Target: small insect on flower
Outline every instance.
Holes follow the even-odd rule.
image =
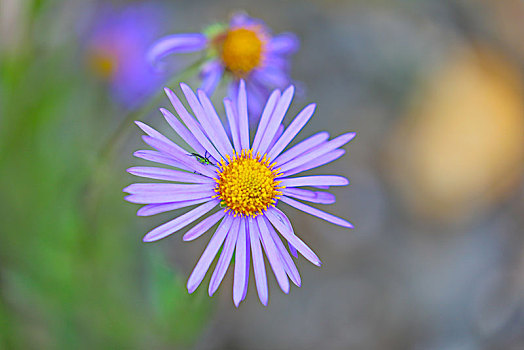
[[[191,153],[188,155],[195,157],[201,164],[210,165],[217,167],[217,165],[213,164],[209,158],[210,154],[206,151],[204,156],[202,156],[197,153]]]
[[[238,94],[238,84],[240,79],[244,79],[248,92],[251,96],[251,102],[248,107],[252,115],[252,119],[258,119],[261,110],[271,91],[276,88],[283,88],[290,84],[290,58],[299,48],[299,40],[293,33],[272,34],[270,29],[263,21],[250,17],[243,13],[235,13],[228,24],[213,24],[201,33],[174,34],[159,39],[150,49],[148,55],[149,60],[154,67],[161,67],[161,60],[168,55],[195,52],[203,52],[207,61],[201,66],[200,75],[202,80],[201,88],[210,96],[224,77],[229,78],[229,96],[234,100]]]
[[[137,215],[147,216],[188,207],[197,206],[148,232],[143,240],[149,242],[160,240],[186,227],[196,221],[202,219],[184,234],[183,239],[189,241],[200,237],[218,223],[217,228],[187,281],[188,292],[192,293],[200,285],[217,254],[221,251],[211,278],[208,291],[210,296],[216,292],[227,271],[234,253],[233,301],[237,307],[247,294],[250,265],[252,260],[255,281],[260,301],[266,306],[268,301],[268,287],[263,250],[282,291],[289,293],[291,280],[297,286],[301,285],[300,275],[291,256],[298,257],[298,252],[315,265],[320,266],[320,259],[295,233],[289,219],[277,206],[280,202],[342,227],[353,228],[352,223],[304,203],[335,204],[335,195],[318,189],[348,185],[347,178],[336,175],[320,175],[292,176],[329,163],[346,153],[341,147],[354,138],[355,133],[350,132],[329,140],[329,133],[320,132],[288,148],[290,144],[314,113],[315,104],[307,105],[285,129],[282,122],[294,96],[294,87],[290,86],[282,93],[278,90],[273,91],[267,102],[255,132],[250,134],[248,119],[248,97],[245,84],[241,79],[235,104],[227,97],[224,102],[230,133],[228,134],[209,98],[202,89],[195,94],[185,83],[180,85],[193,114],[188,111],[177,96],[169,88],[165,90],[179,117],[162,108],[161,112],[174,131],[193,149],[190,153],[157,131],[141,122],[136,123],[147,135],[143,137],[144,141],[155,150],[141,150],[133,153],[137,157],[176,168],[148,167],[133,167],[127,171],[137,176],[166,181],[170,183],[135,183],[125,188],[127,201],[146,205],[138,210]]]

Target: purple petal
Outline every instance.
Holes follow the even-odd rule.
[[[227,135],[220,118],[208,97],[203,90],[198,90],[198,96],[201,103],[206,113],[209,122],[211,127],[216,134],[217,139],[225,150],[226,154],[232,154],[233,150],[230,139]]]
[[[200,154],[205,154],[206,150],[195,137],[171,112],[164,108],[160,108],[160,110],[166,120],[176,133],[196,152]]]
[[[240,303],[243,299],[246,293],[248,282],[250,254],[249,244],[247,240],[246,224],[246,220],[240,220],[240,225],[236,245],[234,277],[233,294],[233,300],[236,307],[238,307]]]
[[[174,147],[171,145],[149,136],[143,136],[142,138],[147,144],[161,152],[166,154],[178,162],[182,165],[184,169],[191,171],[195,171],[203,175],[211,177],[216,177],[216,169],[212,167],[202,164],[195,159],[192,155],[181,149]]]
[[[270,90],[266,87],[257,82],[252,73],[249,77],[249,79],[246,83],[246,90],[249,97],[249,101],[248,110],[250,118],[250,126],[256,126],[259,120],[265,104],[270,94]]]
[[[260,145],[257,150],[262,155],[266,153],[269,145],[272,140],[288,109],[291,103],[293,97],[294,91],[294,86],[292,85],[284,91],[275,108],[268,122],[268,125],[265,131],[261,141]]]
[[[275,244],[281,259],[282,263],[287,274],[293,282],[293,283],[299,287],[301,286],[301,280],[300,275],[291,257],[285,247],[280,238],[277,234],[272,225],[269,224],[265,226],[268,228],[270,235],[273,240]]]
[[[188,200],[176,202],[172,202],[157,204],[148,204],[141,208],[137,212],[137,216],[149,216],[177,209],[202,203],[207,202],[212,198],[211,196],[203,198],[194,200]]]
[[[179,182],[200,183],[214,183],[216,180],[197,174],[170,169],[154,167],[133,167],[128,169],[127,168],[127,172],[136,176],[162,180]]]
[[[139,121],[135,121],[135,124],[148,135],[159,140],[168,144],[173,145],[176,147],[179,147],[169,139],[162,134],[146,124]]]
[[[278,128],[273,139],[268,147],[268,149],[272,149],[272,148],[276,143],[282,135],[284,131],[284,127],[282,123]]]
[[[281,34],[273,36],[268,46],[268,51],[274,54],[287,55],[293,54],[299,49],[300,43],[298,39],[295,34],[289,33],[281,33]]]
[[[337,149],[327,154],[316,158],[301,165],[286,171],[283,176],[290,176],[308,170],[319,167],[325,164],[327,164],[339,158],[345,154],[345,150],[341,149]],[[327,189],[330,187],[328,186],[321,185],[313,186],[320,189]]]
[[[241,220],[234,220],[231,228],[226,238],[223,249],[211,278],[208,291],[210,297],[215,293],[224,277],[230,264],[239,232],[239,225]]]
[[[250,149],[249,131],[248,114],[247,100],[247,96],[245,84],[245,80],[241,80],[239,84],[238,100],[237,105],[238,119],[240,142],[242,149]]]
[[[171,166],[174,167],[181,168],[185,169],[185,167],[180,165],[180,163],[175,160],[171,157],[157,151],[147,150],[140,150],[133,153],[133,156],[150,161]]]
[[[228,98],[232,101],[234,108],[235,111],[237,111],[238,103],[239,85],[239,81],[235,79],[233,79],[230,84],[227,85],[227,94]]]
[[[248,287],[249,281],[250,258],[250,253],[251,249],[250,238],[247,225],[247,221],[243,219],[246,229],[246,277],[244,289],[241,300],[242,301],[244,300],[247,294]]]
[[[202,80],[201,89],[204,90],[207,95],[212,95],[221,79],[224,71],[224,67],[218,60],[214,60],[207,63],[202,69],[201,74]]]
[[[336,186],[344,186],[349,184],[349,180],[344,177],[336,175],[314,175],[312,176],[307,176],[291,178],[285,178],[281,180],[280,186],[292,187],[309,186],[321,185]]]
[[[251,243],[252,254],[253,262],[253,267],[257,289],[260,301],[263,305],[267,305],[268,301],[268,291],[267,280],[264,261],[261,247],[259,235],[260,235],[258,227],[255,223],[252,217],[248,217],[248,222],[249,232]]]
[[[291,64],[288,58],[281,55],[275,54],[270,53],[272,52],[268,52],[265,58],[264,63],[266,66],[272,66],[277,68],[285,72],[289,72]]]
[[[315,104],[310,104],[303,109],[295,118],[289,126],[284,133],[278,140],[274,146],[269,148],[270,150],[267,156],[271,159],[275,159],[295,137],[299,132],[305,125],[309,120],[313,114],[315,110],[316,106]]]
[[[305,152],[306,152],[322,143],[329,138],[329,134],[326,132],[320,132],[302,141],[283,153],[274,160],[280,166],[293,159],[297,156]]]
[[[265,212],[265,216],[287,241],[291,243],[305,258],[315,265],[320,266],[321,262],[314,252],[299,238],[295,235],[287,217],[281,211],[274,207],[272,207]]]
[[[123,191],[131,194],[154,193],[175,193],[179,192],[190,193],[196,193],[204,191],[211,191],[215,189],[215,184],[211,183],[207,184],[184,184],[162,183],[136,183],[130,185],[123,189]]]
[[[201,130],[200,126],[197,122],[189,113],[175,94],[171,90],[166,88],[165,91],[173,106],[184,123],[191,133],[198,141],[202,145],[203,149],[210,153],[213,158],[218,162],[222,157]],[[203,156],[206,154],[200,154]]]
[[[353,225],[347,221],[325,212],[305,204],[297,201],[285,196],[282,196],[281,199],[283,202],[300,210],[320,218],[337,225],[349,228],[353,228]]]
[[[203,129],[214,146],[219,152],[223,159],[226,153],[227,155],[227,150],[224,146],[219,137],[217,132],[211,123],[208,115],[205,111],[193,90],[185,83],[181,83],[180,86],[193,112],[200,124]]]
[[[293,197],[301,200],[305,200],[310,202],[322,204],[333,204],[336,200],[334,195],[330,193],[326,192],[310,191],[310,190],[294,188],[286,188],[282,190],[283,194],[289,197]]]
[[[147,53],[147,60],[154,66],[163,58],[168,55],[174,53],[188,53],[203,50],[207,44],[207,40],[206,36],[200,33],[188,33],[186,34],[176,34],[167,36],[162,38],[153,44]]]
[[[223,102],[231,132],[233,142],[236,153],[241,153],[240,137],[238,128],[238,124],[234,105],[230,99],[226,98]]]
[[[188,279],[187,286],[189,293],[193,293],[202,281],[212,262],[223,243],[231,227],[233,219],[233,216],[227,215],[222,221],[211,239]]]
[[[281,172],[284,172],[293,168],[301,165],[307,162],[316,158],[324,155],[342,146],[353,139],[355,137],[355,133],[351,132],[340,136],[330,141],[320,145],[313,149],[301,155],[281,166]]]
[[[270,118],[281,95],[279,90],[274,90],[267,101],[267,102],[262,113],[253,143],[253,147],[254,153],[258,153],[258,148],[265,132]]]
[[[258,225],[260,236],[261,241],[268,260],[278,282],[280,287],[285,294],[289,293],[289,288],[290,288],[288,279],[282,263],[280,255],[270,234],[265,222],[259,214],[256,218],[256,224]]]
[[[218,119],[218,126],[211,121],[212,114],[216,114],[214,108],[209,101],[207,112],[201,104],[202,99],[205,95],[201,89],[199,94],[201,99],[199,100],[196,95],[189,86],[182,82],[180,85],[187,100],[194,114],[197,118],[201,126],[211,142],[221,155],[222,159],[232,149],[231,145],[227,146],[229,140],[224,130],[224,138],[221,137],[219,126],[223,129],[220,123]]]
[[[254,79],[262,85],[269,88],[274,87],[285,87],[289,82],[289,78],[287,73],[276,67],[272,66],[268,66],[263,69],[259,69],[252,72],[252,78]]]
[[[219,202],[219,200],[213,200],[196,208],[154,229],[148,233],[146,235],[143,239],[144,242],[149,242],[156,241],[165,237],[177,231],[191,223],[199,218],[203,215],[208,212],[216,206]]]
[[[171,141],[167,139],[165,140],[154,136],[144,135],[142,138],[144,142],[152,147],[165,154],[173,158],[180,156],[182,154],[188,154],[188,152]]]
[[[296,248],[289,242],[288,241],[288,246],[291,254],[292,254],[293,257],[298,258],[298,252]]]
[[[132,203],[143,204],[157,204],[162,203],[177,202],[189,200],[193,200],[205,198],[210,197],[216,195],[216,191],[202,191],[191,193],[187,193],[178,191],[176,192],[167,193],[163,192],[154,192],[139,194],[132,194],[125,197],[125,201],[126,200]]]
[[[251,24],[251,19],[246,13],[242,12],[237,12],[232,15],[230,22],[230,26],[241,26],[249,24]]]
[[[199,237],[206,232],[221,219],[223,218],[225,214],[226,214],[224,210],[220,210],[200,222],[184,234],[183,239],[185,241],[190,241],[195,239]]]

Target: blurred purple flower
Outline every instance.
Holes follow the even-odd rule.
[[[141,104],[157,89],[161,87],[166,74],[153,70],[148,63],[146,57],[147,49],[159,34],[159,19],[163,10],[154,3],[129,6],[124,8],[105,7],[96,13],[96,17],[85,41],[85,52],[87,64],[92,73],[109,84],[114,99],[119,103],[128,108],[135,108]]]
[[[282,290],[288,294],[290,286],[288,278],[299,287],[301,282],[297,268],[277,232],[288,242],[291,254],[297,257],[297,251],[316,266],[321,264],[315,253],[296,235],[286,215],[275,206],[279,200],[295,208],[340,226],[352,228],[351,223],[297,200],[322,204],[333,204],[336,196],[328,192],[298,188],[302,186],[325,189],[331,186],[348,185],[348,179],[336,175],[290,176],[330,163],[346,152],[339,148],[354,138],[355,133],[347,133],[329,141],[327,132],[317,133],[283,152],[313,115],[316,104],[307,105],[284,130],[282,122],[294,96],[294,87],[290,86],[282,93],[278,90],[273,91],[266,103],[253,140],[251,142],[248,118],[248,95],[245,82],[241,79],[236,103],[225,97],[224,104],[231,134],[227,134],[226,129],[205,92],[199,88],[196,94],[185,84],[180,85],[196,120],[172,91],[166,88],[165,91],[181,120],[164,108],[160,109],[167,122],[192,150],[182,148],[157,131],[140,122],[135,122],[147,135],[142,139],[155,150],[141,150],[133,153],[137,157],[176,168],[180,170],[152,167],[133,167],[127,171],[137,176],[179,183],[134,183],[123,190],[130,194],[126,198],[129,202],[145,204],[136,215],[147,216],[199,204],[196,208],[153,229],[143,238],[145,242],[157,241],[178,231],[203,217],[218,206],[218,210],[187,231],[183,237],[185,241],[196,239],[220,221],[218,227],[189,278],[187,285],[190,294],[199,286],[218,252],[223,247],[209,285],[209,296],[213,295],[222,281],[235,251],[233,298],[236,307],[244,299],[247,291],[250,260],[252,256],[256,284],[260,301],[265,305],[269,301],[263,250]]]
[[[229,76],[229,96],[233,98],[238,95],[236,90],[240,79],[244,79],[249,93],[252,97],[250,112],[258,118],[264,103],[273,89],[287,87],[290,83],[290,56],[298,50],[299,46],[298,38],[293,33],[284,33],[273,36],[270,30],[261,20],[252,18],[242,13],[236,13],[232,18],[228,26],[218,25],[212,26],[204,33],[174,34],[158,40],[150,49],[148,55],[149,61],[158,68],[160,60],[171,54],[205,51],[208,60],[202,66],[200,76],[202,80],[201,87],[208,95],[212,94],[224,75]]]

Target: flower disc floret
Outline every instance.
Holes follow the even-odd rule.
[[[286,187],[279,185],[281,181],[274,180],[281,174],[278,173],[279,169],[273,169],[275,163],[271,164],[269,159],[266,156],[262,157],[258,154],[254,156],[252,150],[242,150],[240,154],[235,153],[233,157],[227,156],[227,161],[223,160],[219,165],[218,178],[216,182],[215,192],[219,193],[215,197],[220,198],[222,206],[226,207],[226,211],[232,210],[234,215],[249,216],[255,217],[270,207],[275,205],[276,201],[282,193],[280,190]]]
[[[221,55],[222,60],[226,68],[238,77],[242,77],[246,75],[256,68],[260,66],[262,62],[265,49],[265,41],[266,41],[256,27],[250,28],[241,27],[243,28],[230,29],[226,34],[222,44]]]

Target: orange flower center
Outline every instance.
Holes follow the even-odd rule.
[[[233,210],[235,217],[238,213],[243,216],[256,216],[275,204],[280,195],[282,195],[281,189],[286,187],[278,185],[282,182],[274,179],[279,176],[278,169],[273,169],[275,163],[271,164],[269,160],[266,156],[262,157],[258,154],[254,157],[252,150],[242,150],[240,154],[235,153],[232,158],[227,155],[227,162],[222,159],[219,165],[218,178],[216,182],[215,192],[218,194],[214,196],[221,199],[221,205],[226,207],[226,211]]]
[[[240,28],[236,29],[233,29],[227,32],[222,45],[221,56],[223,62],[227,69],[233,73],[236,77],[243,77],[261,64],[263,57],[265,45],[265,41],[256,30],[244,28]]]

